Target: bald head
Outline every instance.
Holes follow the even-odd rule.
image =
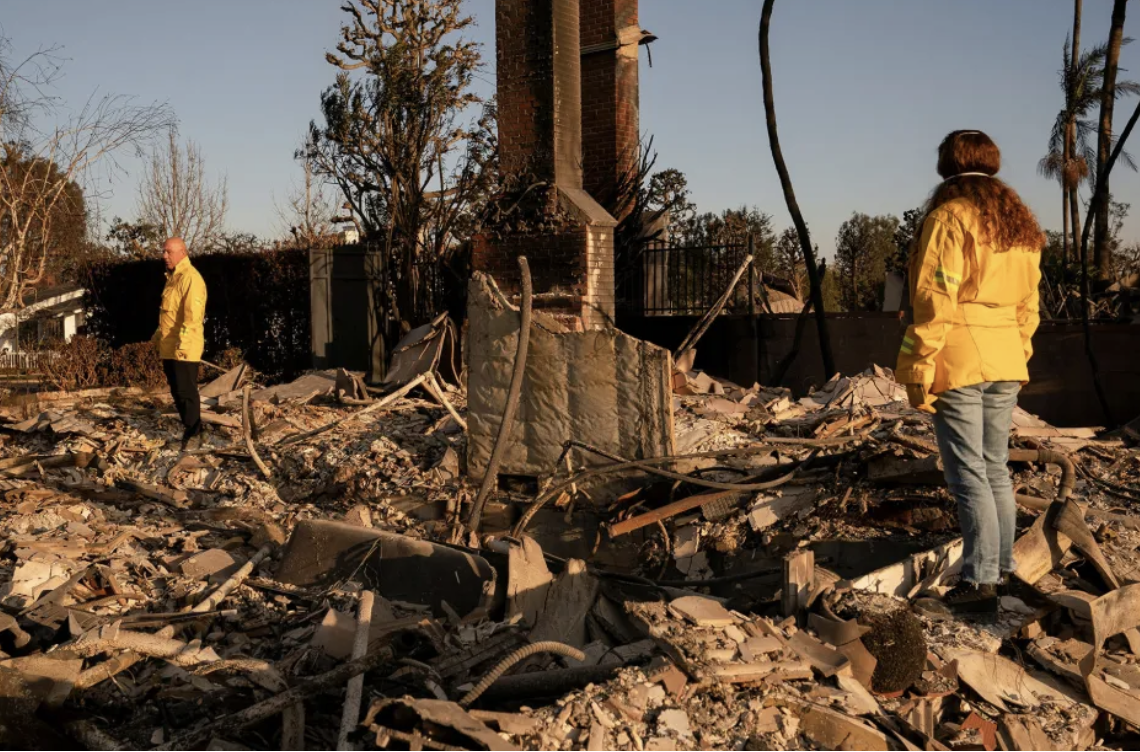
[[[163,258],[167,269],[173,271],[179,262],[188,256],[186,245],[181,238],[174,237],[166,240],[163,245]]]

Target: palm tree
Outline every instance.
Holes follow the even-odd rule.
[[[1080,58],[1080,46],[1082,11],[1082,0],[1074,0],[1074,15],[1070,64],[1075,71],[1078,67]],[[1080,210],[1078,192],[1075,188],[1070,188],[1067,193],[1072,227],[1072,253],[1076,255],[1080,234]],[[1067,133],[1066,139],[1067,155],[1075,154],[1076,142],[1076,130],[1074,125]]]
[[[1045,177],[1058,180],[1062,188],[1064,235],[1063,252],[1066,262],[1070,257],[1070,248],[1077,248],[1080,236],[1080,207],[1078,192],[1081,181],[1087,179],[1092,186],[1096,176],[1089,166],[1097,164],[1097,151],[1090,139],[1098,132],[1097,123],[1089,117],[1091,110],[1101,102],[1103,92],[1102,85],[1109,45],[1102,44],[1077,56],[1075,65],[1070,57],[1070,39],[1066,38],[1063,50],[1063,66],[1060,72],[1060,81],[1065,103],[1055,121],[1051,132],[1046,156],[1041,159],[1038,166],[1039,172]],[[1140,92],[1140,84],[1130,81],[1116,83],[1115,96]],[[1122,153],[1121,160],[1133,170],[1137,166],[1130,155]],[[1121,42],[1126,45],[1132,39],[1126,39]]]
[[[1125,21],[1127,0],[1114,0],[1107,56],[1105,63],[1098,135],[1097,160],[1098,173],[1104,170],[1113,147],[1112,129],[1113,109],[1116,96],[1117,78],[1119,54],[1123,43],[1123,28]],[[1111,267],[1111,260],[1108,248],[1109,202],[1104,201],[1095,215],[1095,235],[1094,258],[1099,279],[1108,279]],[[1108,191],[1107,181],[1104,189]]]

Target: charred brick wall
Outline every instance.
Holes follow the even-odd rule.
[[[579,0],[498,0],[496,4],[496,46],[500,163],[511,191],[501,199],[506,208],[502,227],[492,227],[473,244],[472,269],[490,273],[508,296],[518,293],[517,256],[527,255],[533,279],[536,306],[579,318],[581,325],[589,329],[606,323],[613,315],[613,229],[616,222],[583,187],[581,12]],[[596,3],[585,0],[591,10]]]
[[[622,219],[618,196],[623,177],[634,171],[639,154],[639,72],[637,35],[638,29],[638,0],[581,0],[582,87],[582,126],[584,187],[616,219]]]

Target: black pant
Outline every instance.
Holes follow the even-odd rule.
[[[163,366],[175,405],[184,426],[183,441],[199,434],[202,429],[200,417],[200,401],[197,383],[199,363],[164,359]]]

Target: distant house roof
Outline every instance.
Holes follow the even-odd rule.
[[[66,298],[50,305],[38,308],[30,315],[26,317],[21,316],[22,320],[38,320],[54,318],[72,313],[83,309],[83,302],[82,298]]]
[[[0,314],[0,335],[16,326],[17,320],[26,321],[43,316],[50,317],[59,315],[82,308],[85,288],[75,285],[62,285],[43,288],[37,288],[37,292],[25,298],[25,306],[18,313],[8,313]]]
[[[25,297],[25,302],[29,305],[40,301],[44,301],[78,292],[84,292],[84,288],[80,285],[72,284],[63,284],[34,288]]]

